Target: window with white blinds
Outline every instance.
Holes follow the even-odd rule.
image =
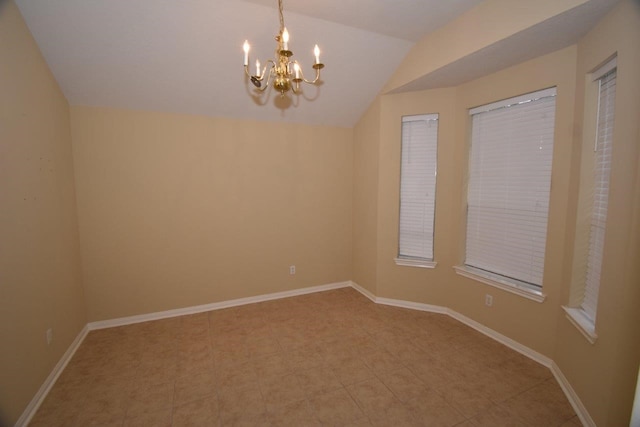
[[[472,129],[467,202],[467,224],[465,265],[494,280],[511,285],[539,290],[542,286],[553,151],[556,88],[552,88],[471,109]]]
[[[400,211],[399,232],[399,258],[405,258],[423,260],[433,260],[434,223],[436,180],[438,126],[438,114],[407,116],[402,118]]]
[[[591,217],[589,235],[589,246],[587,264],[586,280],[583,300],[580,308],[591,322],[595,324],[602,263],[609,192],[609,181],[611,166],[611,156],[612,150],[616,77],[616,69],[613,68],[597,79],[599,86],[597,125],[594,158],[595,158],[593,175],[594,179]]]

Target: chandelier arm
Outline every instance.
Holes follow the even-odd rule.
[[[255,76],[257,77],[259,81],[263,81],[266,71],[268,67],[268,64],[271,64],[271,67],[269,67],[269,75],[270,76],[275,66],[276,66],[275,62],[273,60],[269,59],[265,65],[260,76]],[[270,79],[270,77],[269,77],[269,81]]]
[[[248,77],[252,77],[251,73],[249,71],[249,67],[248,65],[244,65],[244,69],[245,73]]]
[[[298,69],[300,73],[300,79],[293,79],[295,82],[296,80],[299,85],[299,82],[304,82],[308,84],[313,84],[317,83],[320,77],[320,67],[313,67],[316,71],[316,75],[314,79],[312,80],[308,80],[304,77],[304,73],[302,68],[298,62],[297,60],[292,62],[298,65]]]
[[[259,75],[253,75],[249,70],[249,66],[247,65],[244,66],[244,70],[246,75],[251,78],[251,77],[255,77],[257,80],[262,82],[264,79],[266,71],[268,67],[268,64],[271,64],[269,76],[276,64],[273,60],[269,59],[266,64],[263,68],[262,73]]]
[[[256,88],[259,92],[263,92],[269,87],[271,82],[274,69],[273,66],[271,69],[270,67],[269,73],[266,80],[266,84],[264,86]],[[264,77],[264,74],[260,79],[261,82]]]

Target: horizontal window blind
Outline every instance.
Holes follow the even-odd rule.
[[[433,113],[428,115],[406,116],[402,118],[402,139],[400,205],[399,240],[399,257],[416,258],[428,260],[433,260],[434,219],[435,201],[438,126],[438,115]]]
[[[470,111],[472,118],[472,128],[467,205],[466,265],[539,288],[542,284],[543,275],[553,149],[555,116],[555,87],[527,95],[476,108]]]
[[[595,150],[593,199],[590,226],[586,281],[583,300],[581,307],[590,320],[595,323],[604,247],[605,229],[607,216],[609,192],[609,180],[611,168],[611,161],[613,134],[616,79],[616,70],[614,69],[599,79],[599,93],[597,126]]]

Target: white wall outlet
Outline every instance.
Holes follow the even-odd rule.
[[[296,269],[295,265],[291,265],[289,268],[289,274],[291,275],[295,275],[296,271]]]
[[[492,295],[488,294],[486,294],[485,297],[485,305],[489,307],[491,307],[493,303],[493,299]]]
[[[53,339],[53,332],[51,328],[48,328],[46,332],[46,341],[49,346],[52,343]]]

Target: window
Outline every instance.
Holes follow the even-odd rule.
[[[544,265],[554,134],[556,89],[552,88],[471,109],[472,127],[467,200],[467,226],[465,263],[462,274],[531,298],[542,301],[541,291]]]
[[[433,259],[434,225],[438,123],[438,115],[433,113],[428,115],[406,116],[402,118],[402,147],[401,170],[399,238],[399,255],[396,259],[396,264],[431,268],[435,266]]]
[[[586,172],[582,175],[576,237],[576,264],[574,260],[574,272],[575,278],[572,284],[572,308],[565,308],[570,319],[587,338],[591,343],[596,340],[595,325],[603,257],[609,194],[609,181],[611,168],[616,80],[616,62],[615,58],[591,74],[595,95],[593,102],[596,112],[585,111],[586,116],[585,123],[592,123],[595,129],[590,133],[586,131],[583,153],[582,166]],[[589,109],[588,100],[585,109]]]
[[[585,289],[581,308],[590,320],[595,324],[603,252],[609,193],[609,179],[610,175],[615,96],[616,70],[614,69],[598,79],[599,89],[599,95],[595,153],[594,181],[591,219],[589,237],[589,248]]]

